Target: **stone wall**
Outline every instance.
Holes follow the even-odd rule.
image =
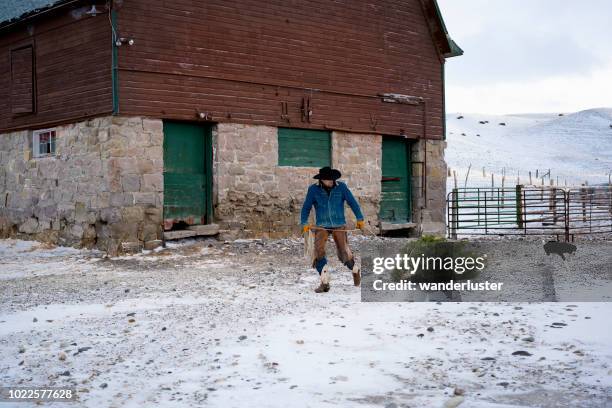
[[[0,236],[28,237],[56,244],[101,248],[112,254],[160,245],[162,237],[163,197],[163,126],[161,120],[109,116],[57,127],[57,144],[55,157],[32,158],[31,131],[14,132],[0,135]],[[299,213],[308,187],[318,168],[278,166],[278,150],[277,127],[221,123],[216,126],[213,135],[213,193],[214,221],[220,226],[222,239],[242,237],[281,237],[300,234]],[[358,199],[371,231],[379,231],[378,215],[381,186],[382,136],[332,131],[332,166],[343,171],[343,178]],[[421,193],[422,167],[413,165],[413,220],[419,224],[416,233],[445,234],[445,207],[446,165],[444,161],[445,142],[429,140],[427,144],[427,203]],[[425,141],[418,141],[413,146],[413,161],[423,161]],[[346,210],[348,225],[353,226],[355,221],[352,211]]]
[[[378,218],[381,189],[382,165],[382,136],[378,135],[348,133],[343,132],[332,132],[332,163],[334,168],[338,168],[343,174],[342,180],[347,184],[359,202],[366,221],[371,231],[378,231]],[[351,211],[347,211],[347,221],[354,226],[355,218]]]
[[[417,230],[414,231],[416,235],[426,234],[444,236],[446,232],[446,189],[447,167],[444,157],[444,153],[446,146],[446,140],[419,140],[412,145],[412,161],[417,162],[413,166],[413,221],[419,224]],[[423,166],[417,163],[425,160],[425,149],[427,153],[425,185],[426,194],[423,191]]]
[[[219,124],[214,134],[214,171],[215,219],[224,233],[224,237],[253,236],[279,237],[299,234],[300,211],[308,186],[314,182],[312,178],[318,169],[310,167],[294,167],[278,166],[278,149],[277,128],[264,126],[233,124]],[[381,136],[361,135],[334,132],[332,136],[332,164],[344,173],[343,179],[349,186],[360,203],[367,220],[376,226],[380,191]],[[349,223],[355,222],[351,211],[347,211]]]
[[[144,244],[155,245],[161,237],[163,190],[163,129],[161,120],[114,117],[109,116],[57,127],[56,155],[50,157],[32,158],[31,130],[0,134],[0,237],[15,236],[64,245],[94,247],[113,253],[141,248]]]

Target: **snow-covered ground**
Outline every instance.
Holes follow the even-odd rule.
[[[502,173],[505,169],[505,186],[513,187],[520,176],[520,183],[527,184],[529,180],[528,174],[531,170],[533,184],[541,185],[541,180],[536,180],[536,169],[540,177],[550,170],[553,181],[562,185],[579,185],[587,181],[590,185],[608,183],[609,175],[612,170],[612,108],[598,108],[562,115],[550,114],[495,115],[453,113],[447,115],[447,145],[446,158],[450,168],[456,172],[458,187],[464,187],[468,169],[471,164],[467,186],[491,186],[491,173],[493,173],[496,188],[501,186]],[[454,185],[454,176],[448,179],[449,189]],[[549,185],[551,179],[545,178],[545,184]]]
[[[135,256],[108,259],[95,252],[50,247],[22,241],[2,240],[0,246],[0,386],[73,386],[78,390],[79,402],[71,406],[96,407],[325,407],[329,406],[384,407],[500,407],[612,407],[612,329],[610,325],[611,303],[492,304],[488,303],[361,303],[359,289],[352,286],[350,275],[335,261],[331,293],[315,295],[312,291],[317,279],[313,271],[304,266],[300,241],[237,242],[230,244],[206,240],[185,242],[160,251]],[[18,402],[16,408],[32,405]]]

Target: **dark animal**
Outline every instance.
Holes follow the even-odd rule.
[[[465,117],[461,115],[456,118],[459,119],[459,120],[464,118]]]
[[[500,122],[499,125],[502,126],[506,126],[506,123],[504,122]]]
[[[549,256],[551,253],[559,255],[565,262],[565,254],[575,254],[577,247],[574,245],[569,243],[561,242],[550,241],[543,245],[546,255]]]

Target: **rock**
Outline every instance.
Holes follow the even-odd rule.
[[[91,347],[87,346],[86,347],[82,347],[78,348],[77,353],[81,353],[87,351],[91,349]]]
[[[296,343],[300,345],[303,345],[304,344],[304,340],[297,340]]]
[[[486,361],[493,361],[497,360],[493,357],[483,357],[485,358],[481,358],[481,360]]]
[[[245,340],[247,337],[246,335],[242,335],[238,337],[239,341]]]
[[[509,385],[509,383],[507,382],[501,382],[497,383],[497,385],[505,387],[508,387]]]
[[[61,376],[69,376],[71,375],[70,371],[65,371],[59,374]]]
[[[522,339],[522,340],[526,342],[534,342],[535,340],[533,336],[529,336]]]
[[[35,324],[38,320],[35,316],[32,321],[33,321]]]
[[[429,332],[433,332],[434,330],[434,328],[432,327],[428,327],[427,330]]]
[[[149,240],[151,241],[146,241],[144,244],[144,249],[147,250],[152,250],[159,247],[163,245],[163,241],[161,240]]]
[[[455,408],[462,404],[464,400],[464,396],[453,396],[448,400],[444,403],[443,408]]]
[[[102,383],[101,385],[100,383],[100,388],[103,389],[107,388],[108,384],[106,383]]]
[[[21,354],[25,353],[26,350],[24,346],[19,346],[18,351]]]
[[[513,356],[531,356],[532,354],[528,352],[523,350],[519,350],[512,353]]]
[[[64,352],[60,352],[58,356],[58,359],[61,361],[65,361],[67,357],[65,353]]]
[[[130,317],[136,316],[134,315],[137,313],[134,312],[130,312],[132,313],[128,313],[127,316]]]
[[[454,390],[454,395],[459,396],[461,396],[465,394],[465,390],[461,388],[456,387]]]

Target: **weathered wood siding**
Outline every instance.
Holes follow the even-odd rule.
[[[60,123],[75,122],[80,118],[112,112],[111,49],[111,31],[108,17],[105,13],[92,17],[81,14],[83,10],[65,9],[59,15],[22,25],[9,31],[0,31],[0,132],[13,129],[44,127]],[[33,65],[29,66],[26,62],[28,55],[18,50],[29,46],[33,48]],[[23,69],[13,73],[20,65]],[[29,87],[28,79],[34,83]],[[29,88],[35,94],[29,95]],[[11,67],[11,59],[13,59],[13,71]],[[27,72],[33,68],[35,73]]]
[[[427,137],[442,138],[443,104],[442,65],[429,30],[419,0],[386,0],[382,1],[346,0],[265,0],[128,0],[117,9],[120,35],[136,40],[133,46],[123,45],[119,50],[119,109],[121,114],[195,120],[197,112],[207,113],[209,120],[323,129],[342,128],[362,132],[374,131],[394,135],[405,133],[410,137],[422,136],[425,113],[427,118]],[[425,97],[426,107],[381,102],[380,93],[396,93]],[[310,122],[302,113],[303,101],[309,99],[312,112]]]

